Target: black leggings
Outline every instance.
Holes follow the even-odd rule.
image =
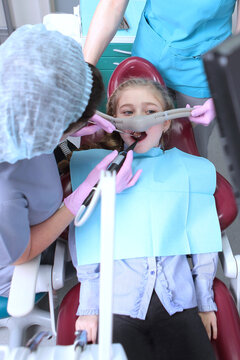
[[[146,318],[145,320],[137,319],[122,315],[114,315],[113,330],[113,343],[121,343],[123,346],[129,360],[210,360],[214,360],[215,358],[213,349],[201,320],[198,314],[197,308],[188,309],[170,316],[164,308],[155,292],[154,292],[150,303]]]

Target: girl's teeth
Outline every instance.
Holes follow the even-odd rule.
[[[140,141],[142,140],[147,136],[146,132],[134,132],[130,135],[135,139]]]
[[[140,132],[134,132],[130,135],[137,139],[138,138],[140,138],[142,133]]]

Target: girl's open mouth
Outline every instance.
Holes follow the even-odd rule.
[[[141,141],[146,138],[147,135],[146,132],[132,132],[131,135],[131,137],[135,140]]]

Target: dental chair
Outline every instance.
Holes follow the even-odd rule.
[[[26,344],[26,340],[40,330],[50,331],[52,335],[56,336],[54,306],[55,308],[55,292],[63,287],[65,282],[66,268],[66,263],[70,258],[68,251],[68,246],[66,241],[67,237],[66,230],[56,242],[53,265],[40,264],[41,255],[24,264],[15,266],[10,290],[9,297],[4,297],[0,296],[0,329],[4,328],[8,329],[8,342],[9,348],[13,349]],[[64,175],[61,179],[64,195],[69,195],[71,191],[69,176]],[[44,310],[39,307],[39,302],[48,294],[49,311]]]
[[[52,335],[56,335],[55,325],[54,304],[55,300],[54,293],[64,286],[65,274],[65,266],[67,250],[67,242],[58,238],[56,245],[54,256],[54,261],[53,265],[45,265],[40,264],[41,255],[24,264],[15,266],[9,296],[8,297],[0,297],[0,328],[8,328],[8,344],[11,349],[25,345],[27,340],[36,332],[40,330],[50,331]],[[48,294],[49,311],[39,308],[39,302]]]
[[[217,315],[218,329],[218,337],[216,341],[212,341],[217,360],[235,360],[240,359],[240,321],[238,313],[240,309],[239,303],[240,299],[238,266],[239,261],[238,256],[233,256],[230,245],[224,230],[233,222],[237,215],[237,208],[231,185],[221,175],[217,173],[217,186],[215,194],[214,193],[222,233],[223,247],[223,251],[220,255],[220,258],[225,276],[230,277],[232,295],[222,281],[215,279],[214,284],[215,300],[218,307]],[[57,344],[62,345],[68,345],[73,343],[74,337],[76,315],[79,299],[80,283],[70,290],[64,298],[60,306],[57,324]],[[115,70],[110,79],[108,89],[108,97],[119,84],[130,77],[141,77],[148,78],[164,83],[160,75],[153,65],[144,59],[136,57],[130,57],[122,62]],[[167,148],[177,147],[183,151],[199,156],[195,141],[191,124],[189,120],[186,118],[173,121],[172,128]]]

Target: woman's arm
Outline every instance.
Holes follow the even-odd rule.
[[[71,222],[74,218],[78,210],[90,192],[93,187],[98,181],[102,170],[106,170],[109,165],[117,155],[117,151],[114,151],[107,155],[89,174],[83,183],[79,185],[77,189],[67,197],[65,198],[63,207],[59,209],[49,218],[43,222],[31,227],[30,230],[30,239],[27,247],[19,259],[14,263],[17,265],[29,261],[39,254],[54,242],[57,238]],[[127,167],[129,171],[131,166],[128,162]],[[126,160],[123,165],[124,169],[126,166]]]
[[[29,261],[38,255],[55,241],[61,234],[74,218],[74,216],[64,205],[63,207],[56,211],[50,218],[43,222],[39,224],[32,226],[30,230],[30,240],[27,247],[24,252],[21,256],[13,265],[18,265]]]
[[[98,164],[95,167],[89,174],[83,183],[79,185],[74,192],[64,199],[64,206],[55,212],[50,218],[39,224],[35,225],[30,228],[30,240],[23,254],[19,257],[15,263],[15,265],[27,262],[39,254],[49,246],[60,236],[63,231],[73,220],[84,201],[100,178],[101,171],[107,169],[110,163],[114,160],[118,153],[116,150],[104,157],[104,159]],[[129,151],[121,168],[116,177],[116,192],[118,193],[134,185],[137,181],[141,173],[140,169],[133,176],[132,171],[133,152]]]
[[[89,28],[86,41],[83,50],[85,61],[94,65],[96,65],[103,52],[115,34],[122,19],[126,9],[129,0],[100,0],[93,17]]]

